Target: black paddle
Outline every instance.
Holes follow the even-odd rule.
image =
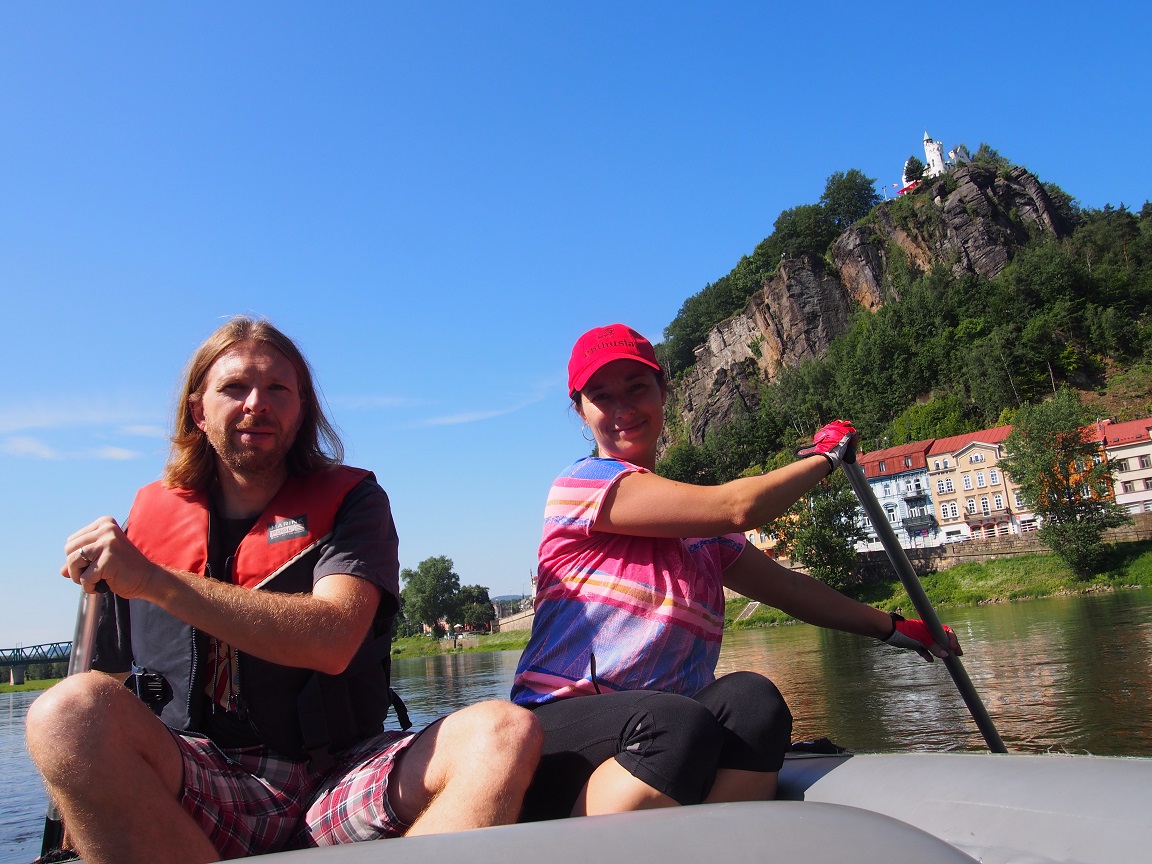
[[[67,676],[90,671],[95,645],[95,638],[98,620],[108,588],[106,582],[100,581],[97,593],[82,592],[79,604],[74,634],[67,672]],[[64,824],[58,809],[50,799],[46,815],[40,856],[36,860],[36,864],[74,860],[77,856],[73,852],[63,849],[64,837]]]
[[[911,564],[899,542],[883,510],[856,460],[855,448],[844,454],[841,464],[859,502],[870,519],[886,553],[918,613],[938,644],[946,648],[949,643],[944,629]],[[994,753],[1008,752],[958,656],[950,652],[943,662],[948,670],[989,749]]]

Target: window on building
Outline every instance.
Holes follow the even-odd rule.
[[[953,479],[949,478],[945,480],[945,485],[946,491],[950,493],[955,491],[954,486]]]
[[[993,504],[994,508],[998,510],[1003,509],[1003,497],[999,494],[995,494],[993,497]]]
[[[963,488],[966,490],[971,490],[973,487],[972,482],[971,475],[965,473],[962,478],[963,482]]]
[[[1123,481],[1122,486],[1122,493],[1131,493],[1135,491],[1135,481]]]
[[[1098,465],[1102,463],[1103,459],[1102,455],[1099,453],[1095,453],[1092,457],[1093,464]]]
[[[982,488],[986,487],[985,477],[983,471],[976,472],[976,483],[977,487]]]
[[[1118,459],[1114,461],[1115,469],[1119,472],[1125,472],[1130,470],[1129,463],[1128,459]]]
[[[882,472],[886,470],[886,463],[883,459],[879,463],[879,470]]]
[[[990,515],[989,499],[986,497],[980,497],[980,508],[983,515]]]
[[[946,457],[943,461],[943,465],[944,469],[949,467],[949,462],[947,458]]]
[[[999,484],[999,475],[998,470],[994,468],[989,470],[989,484],[994,486]]]
[[[904,467],[909,468],[912,466],[912,460],[911,456],[905,456],[904,459]]]
[[[895,523],[897,516],[897,512],[895,508],[886,508],[886,514],[888,519],[890,523]]]
[[[885,497],[890,496],[891,492],[891,484],[887,482],[883,484],[883,494]]]
[[[973,453],[969,458],[969,463],[980,463],[985,461],[985,456],[981,453]]]
[[[1140,468],[1148,468],[1152,467],[1152,456],[1146,455],[1141,455],[1139,458],[1139,462]]]
[[[1019,490],[1014,493],[1014,503],[1017,508],[1025,508],[1026,506],[1023,495]]]
[[[967,498],[966,501],[966,508],[968,513],[973,514],[976,512],[976,503],[974,498]]]
[[[956,502],[950,502],[950,514],[952,518],[958,518],[959,516],[958,506]]]
[[[940,464],[939,460],[934,460],[934,470],[940,470]]]
[[[1020,530],[1021,534],[1032,532],[1037,529],[1036,521],[1033,519],[1025,519],[1020,522]]]
[[[1152,490],[1152,478],[1148,478],[1143,481],[1144,486],[1142,487],[1146,490]]]
[[[944,493],[945,489],[945,484],[943,480],[937,480],[937,489],[938,493]]]

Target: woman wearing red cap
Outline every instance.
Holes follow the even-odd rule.
[[[775,796],[777,774],[790,741],[791,715],[777,688],[767,678],[749,671],[714,677],[722,635],[725,586],[811,623],[876,638],[926,656],[947,656],[921,622],[905,620],[849,599],[816,580],[783,567],[746,542],[743,532],[770,522],[837,468],[844,453],[855,444],[855,429],[840,420],[822,428],[797,462],[766,474],[711,487],[679,483],[654,474],[667,390],[663,371],[648,340],[627,326],[616,324],[586,332],[574,346],[569,364],[569,392],[596,445],[596,455],[576,461],[554,482],[546,507],[532,636],[520,660],[511,699],[532,709],[546,730],[544,755],[525,803],[524,819],[552,818],[716,801],[769,799]],[[961,653],[951,633],[949,650]]]

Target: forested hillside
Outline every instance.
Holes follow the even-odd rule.
[[[975,159],[895,200],[879,202],[871,180],[856,170],[831,175],[820,202],[784,211],[771,234],[727,274],[686,301],[658,348],[672,380],[661,473],[696,482],[720,482],[773,461],[824,422],[840,416],[853,420],[867,449],[966,432],[1011,421],[1012,411],[1069,384],[1101,415],[1123,420],[1152,414],[1152,203],[1133,210],[1122,203],[1099,210],[1084,208],[1056,185],[1042,183],[983,144]]]

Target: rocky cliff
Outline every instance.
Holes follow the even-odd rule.
[[[797,366],[803,359],[821,357],[835,337],[846,331],[855,304],[874,310],[895,294],[888,272],[897,260],[914,272],[925,272],[940,262],[957,274],[969,272],[988,279],[998,274],[1011,260],[1014,250],[1036,233],[1064,237],[1071,229],[1036,178],[1020,167],[1002,171],[984,165],[965,165],[926,183],[913,194],[878,205],[871,214],[838,237],[830,248],[831,265],[813,256],[782,260],[775,274],[750,299],[743,310],[713,328],[696,351],[696,361],[674,388],[669,401],[670,427],[680,429],[695,444],[701,444],[709,432],[726,424],[734,415],[758,409],[761,384],[773,381],[781,368]]]

